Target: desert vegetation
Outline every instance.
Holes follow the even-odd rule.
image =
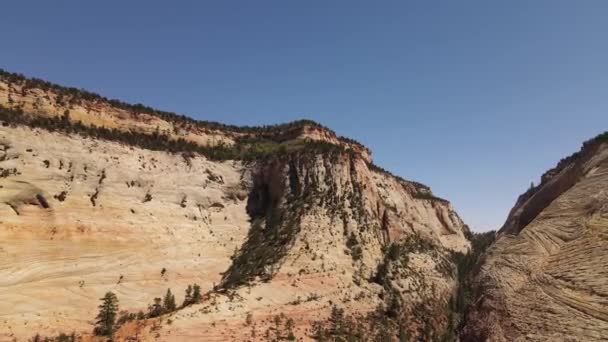
[[[308,328],[307,335],[321,341],[410,340],[415,337],[425,340],[446,340],[457,331],[459,318],[465,315],[472,289],[464,287],[453,294],[453,300],[447,303],[454,281],[466,278],[477,256],[452,254],[435,235],[424,234],[425,226],[436,231],[443,225],[456,235],[447,238],[461,239],[458,248],[465,249],[467,245],[459,231],[461,223],[441,198],[435,197],[427,186],[398,177],[372,163],[351,148],[322,141],[303,140],[289,132],[305,125],[317,127],[307,121],[286,125],[238,130],[226,143],[207,145],[180,138],[166,129],[130,131],[84,124],[73,119],[83,114],[83,107],[56,117],[24,112],[18,103],[9,108],[0,106],[0,124],[6,127],[17,126],[33,128],[33,134],[51,136],[47,132],[61,133],[71,140],[77,136],[114,142],[127,147],[93,141],[88,149],[133,150],[130,146],[176,154],[170,161],[191,171],[196,167],[205,187],[228,189],[208,204],[221,222],[220,213],[233,204],[240,205],[251,224],[244,241],[227,248],[225,273],[201,308],[186,310],[186,314],[207,314],[226,309],[239,313],[241,299],[256,286],[272,286],[273,277],[282,269],[294,290],[307,282],[318,281],[317,286],[336,287],[335,295],[327,293],[325,288],[283,299],[280,305],[288,305],[290,309],[328,308],[329,320],[322,319]],[[166,320],[163,316],[201,301],[201,287],[194,284],[186,287],[183,303],[177,303],[172,289],[155,290],[140,311],[121,310],[117,296],[110,292],[103,297],[95,321],[94,334],[111,338],[122,326],[126,332],[134,325],[145,326],[144,319],[157,327]],[[110,196],[109,186],[115,179],[115,173],[89,161],[75,166],[93,181],[83,198],[101,212],[103,201]],[[269,326],[263,335],[266,340],[294,340],[301,332],[302,324],[283,314],[274,316],[275,312],[265,318]],[[136,188],[136,203],[147,209],[164,204],[163,192],[132,176],[120,179],[121,188]],[[87,101],[111,101],[80,90],[58,90],[49,84],[40,85],[35,82],[21,91],[27,92],[34,88],[51,90],[49,102],[58,93],[60,103],[88,106]],[[122,115],[145,119],[140,113],[156,115],[179,125],[191,125],[187,121],[137,105],[111,104],[133,112]],[[40,155],[35,164],[45,172],[73,168],[69,160]],[[170,201],[185,210],[202,210],[197,195],[180,191]],[[167,282],[181,271],[173,263],[162,263],[153,272]],[[54,199],[67,205],[76,197],[66,185],[49,192]],[[142,160],[141,152],[136,167],[140,170],[162,168],[163,158]],[[196,122],[192,127],[210,130],[229,130],[233,127]],[[199,169],[201,155],[214,161],[238,160],[242,163],[211,163]],[[365,314],[355,314],[350,305],[358,301],[365,303]],[[285,262],[295,255],[303,262],[288,270]],[[242,168],[243,173],[235,177],[223,171],[234,166]],[[133,205],[126,207],[131,217],[145,210]],[[379,187],[378,198],[368,197],[370,185]],[[408,220],[408,210],[423,213],[414,220]],[[47,338],[51,341],[72,337],[65,334]],[[405,194],[406,205],[391,196]],[[451,315],[448,324],[444,314],[448,305]],[[227,298],[231,301],[218,306],[216,302]],[[419,267],[418,261],[424,261],[430,268]],[[255,325],[251,318],[246,320],[247,327]],[[427,223],[425,210],[432,213]],[[116,275],[119,285],[124,277]],[[380,302],[375,311],[366,313]],[[105,160],[119,160],[114,155]],[[335,279],[327,279],[335,273]]]
[[[491,231],[483,233],[472,233],[467,230],[468,234],[467,238],[471,241],[471,249],[469,253],[452,253],[452,259],[457,268],[457,288],[454,294],[450,299],[447,307],[451,311],[448,329],[451,336],[456,336],[461,329],[466,317],[470,310],[474,300],[477,296],[479,291],[473,284],[474,270],[475,266],[479,264],[482,257],[487,248],[491,246],[495,239],[495,231]]]
[[[17,109],[9,109],[0,105],[0,122],[4,125],[24,125],[34,128],[39,128],[54,132],[60,132],[68,134],[78,134],[85,137],[113,141],[142,148],[173,153],[197,153],[213,160],[240,160],[253,161],[305,150],[321,153],[329,151],[345,151],[344,147],[321,141],[295,140],[283,143],[262,138],[256,139],[238,139],[236,145],[230,146],[221,144],[216,146],[203,146],[181,138],[173,139],[166,135],[156,132],[149,134],[134,132],[125,132],[120,130],[94,126],[89,126],[63,118],[47,117],[36,117],[30,116]]]
[[[150,319],[174,312],[177,310],[199,302],[202,298],[201,289],[198,284],[192,284],[187,287],[185,291],[185,298],[182,304],[178,306],[176,303],[175,297],[169,288],[163,298],[160,297],[154,298],[153,302],[148,307],[148,311],[131,312],[124,310],[120,311],[118,297],[112,292],[108,292],[100,299],[101,303],[98,307],[99,311],[95,319],[95,325],[93,331],[93,335],[110,337],[123,325],[132,321]],[[33,342],[75,342],[79,340],[79,336],[74,332],[69,334],[61,333],[55,336],[44,336],[36,334],[28,341]]]
[[[284,124],[257,126],[243,126],[229,125],[217,122],[196,120],[187,116],[165,111],[158,110],[141,104],[131,104],[115,99],[110,99],[83,89],[62,86],[43,80],[35,78],[30,78],[18,73],[13,73],[0,69],[0,78],[11,84],[20,85],[22,94],[26,94],[29,89],[38,89],[55,94],[55,104],[63,106],[68,106],[101,103],[106,103],[111,106],[136,114],[146,114],[158,117],[171,123],[176,127],[187,129],[197,129],[209,131],[219,131],[246,134],[251,139],[268,143],[280,143],[293,137],[294,133],[305,127],[313,127],[335,134],[332,130],[312,120],[300,120]],[[363,145],[350,138],[337,136],[338,140],[344,143],[357,146],[364,149]],[[64,120],[69,121],[69,108],[64,111]],[[256,148],[263,150],[268,147],[261,143]],[[217,157],[221,159],[222,153],[216,150]]]

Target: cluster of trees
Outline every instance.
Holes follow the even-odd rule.
[[[518,198],[518,203],[520,203],[531,197],[543,185],[550,180],[553,175],[558,174],[562,170],[568,165],[578,159],[582,157],[584,149],[589,149],[602,143],[608,141],[608,131],[599,134],[595,137],[584,142],[582,149],[560,160],[555,167],[551,169],[544,173],[541,177],[541,182],[537,186],[531,187],[524,193]]]
[[[158,297],[154,298],[153,304],[149,305],[148,312],[148,318],[158,317],[166,313],[174,312],[177,308],[175,297],[169,288],[163,298]]]
[[[438,269],[443,275],[454,274],[454,266],[457,271],[457,289],[450,298],[447,306],[448,316],[448,324],[442,332],[436,335],[441,337],[441,340],[452,341],[459,333],[462,324],[477,296],[478,290],[473,286],[472,279],[474,267],[479,263],[483,254],[494,241],[496,232],[473,233],[465,226],[465,236],[471,243],[471,250],[467,253],[450,252],[451,259],[441,259],[445,264],[439,262],[435,265],[446,269]],[[403,244],[392,243],[386,251],[384,260],[379,264],[372,281],[384,286],[388,293],[386,314],[391,318],[400,317],[399,311],[401,306],[398,302],[398,298],[392,291],[388,279],[390,275],[391,266],[396,262],[407,264],[408,260],[408,254],[412,252],[421,252],[437,250],[435,245],[417,235],[411,235]],[[434,334],[428,323],[423,320],[419,334],[425,335]],[[419,316],[424,318],[424,313]]]
[[[199,153],[215,160],[239,159],[238,149],[233,148],[220,145],[215,147],[201,146],[195,143],[181,139],[172,139],[168,136],[157,132],[150,134],[135,132],[127,132],[116,129],[85,125],[79,122],[74,122],[63,118],[47,117],[31,117],[25,114],[21,110],[10,109],[0,106],[0,120],[6,124],[19,125],[26,125],[33,128],[41,128],[51,132],[58,131],[69,134],[74,133],[87,137],[113,141],[148,149],[166,151],[174,153],[181,152],[188,152]]]
[[[119,312],[119,304],[118,299],[113,292],[107,292],[104,297],[100,299],[99,312],[96,318],[94,330],[94,334],[100,336],[111,336],[121,325],[134,320],[139,320],[158,317],[164,314],[170,313],[184,307],[191,305],[200,301],[202,296],[199,284],[192,284],[187,287],[185,291],[185,298],[181,306],[177,307],[175,297],[169,288],[163,298],[158,297],[154,298],[154,302],[148,306],[148,312],[139,311],[138,313],[134,313],[126,311]]]
[[[54,117],[30,117],[18,109],[11,109],[0,106],[0,120],[5,125],[24,125],[34,128],[40,128],[50,131],[60,131],[68,134],[73,133],[88,137],[118,142],[146,149],[165,151],[173,153],[187,153],[191,155],[195,153],[203,155],[212,160],[245,160],[249,161],[281,156],[296,152],[308,151],[316,153],[323,153],[335,151],[345,152],[343,147],[320,141],[303,141],[297,144],[286,145],[270,141],[252,139],[240,141],[232,146],[221,145],[213,146],[202,146],[182,138],[173,139],[167,135],[156,132],[150,134],[93,126],[88,126],[78,122],[71,121],[64,116],[60,118]]]
[[[201,298],[201,289],[199,285],[198,284],[194,284],[192,285],[188,285],[188,287],[186,288],[184,301],[181,307],[185,307],[198,302]]]
[[[389,245],[387,252],[384,255],[383,260],[377,266],[376,271],[371,280],[376,283],[383,286],[388,290],[391,289],[389,280],[390,276],[390,272],[392,268],[392,264],[399,262],[405,266],[407,266],[409,259],[409,251],[405,249],[402,245],[396,242],[394,242]]]
[[[55,336],[43,336],[39,334],[34,335],[29,341],[32,342],[76,342],[78,337],[73,331],[71,334],[69,334],[61,333]]]
[[[383,261],[378,264],[376,272],[371,280],[376,283],[383,286],[388,290],[390,290],[390,285],[389,281],[391,271],[397,271],[408,266],[410,253],[423,253],[430,254],[435,257],[437,263],[436,266],[441,264],[440,261],[444,259],[439,257],[440,253],[439,251],[440,247],[430,240],[423,238],[418,232],[410,235],[404,240],[400,242],[394,241],[389,246],[384,249],[384,256]]]
[[[296,339],[294,332],[295,323],[293,319],[287,317],[282,313],[273,317],[273,322],[274,324],[265,331],[264,337],[266,341],[295,341]],[[253,332],[256,330],[252,330]]]
[[[471,250],[466,254],[455,252],[452,253],[452,261],[456,264],[458,277],[458,287],[448,304],[448,308],[452,313],[449,327],[455,336],[462,327],[462,323],[476,299],[478,294],[478,289],[474,287],[472,281],[474,268],[480,261],[484,252],[492,245],[495,240],[495,231],[490,231],[482,233],[472,233],[467,229],[467,237],[471,243]]]
[[[447,203],[448,201],[442,198],[433,195],[431,189],[427,185],[414,181],[406,180],[400,176],[396,175],[385,169],[371,162],[367,164],[370,170],[381,173],[394,178],[403,183],[412,184],[418,190],[414,195],[415,198],[433,200]]]
[[[414,194],[414,198],[421,199],[425,200],[436,201],[446,204],[450,202],[447,200],[436,196],[431,193],[423,192],[418,192]]]
[[[338,140],[346,144],[349,144],[357,146],[363,149],[367,149],[364,145],[357,141],[351,138],[346,137],[342,136],[338,136]],[[328,130],[330,129],[325,128]]]
[[[300,219],[303,208],[304,202],[299,200],[289,201],[283,204],[268,200],[268,189],[264,184],[253,189],[251,198],[259,199],[260,203],[249,202],[249,209],[253,220],[246,241],[234,256],[232,263],[223,276],[220,288],[227,289],[244,285],[258,277],[264,281],[270,280],[277,269],[279,263],[295,240],[300,228]]]
[[[354,233],[352,232],[351,232],[346,242],[346,246],[350,249],[352,258],[354,262],[355,261],[359,260],[362,256],[363,251]]]
[[[100,103],[107,103],[112,106],[135,113],[142,113],[156,116],[181,127],[194,127],[202,129],[215,130],[230,132],[253,134],[265,139],[269,138],[273,139],[290,131],[300,129],[306,126],[316,127],[333,133],[330,129],[312,120],[300,120],[288,123],[274,125],[254,126],[242,126],[230,125],[209,121],[201,121],[182,115],[171,112],[158,110],[141,104],[131,104],[115,99],[109,99],[100,95],[81,89],[61,86],[50,82],[35,78],[28,78],[21,74],[17,73],[13,73],[0,69],[0,78],[10,83],[21,85],[23,92],[29,89],[37,88],[46,91],[51,91],[57,95],[57,101],[61,103],[66,102],[73,104],[79,104],[83,102]],[[363,145],[351,139],[341,137],[337,138],[342,142],[358,145],[362,147]]]
[[[602,141],[600,142],[608,141],[608,131],[607,131],[597,135],[594,139],[593,137],[592,141]]]
[[[353,342],[376,341],[388,342],[393,341],[406,342],[413,341],[412,336],[413,335],[403,317],[392,317],[382,305],[378,306],[375,311],[371,312],[366,315],[347,315],[343,309],[333,305],[329,320],[317,321],[313,323],[311,337],[317,341],[324,342],[336,341]],[[430,325],[425,325],[417,335],[417,341],[430,341],[425,337],[431,337],[432,333],[432,329]]]
[[[6,169],[0,168],[0,178],[6,178],[12,175],[18,174],[18,170],[15,168],[10,169]]]

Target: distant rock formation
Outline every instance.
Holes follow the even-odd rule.
[[[462,336],[466,341],[606,341],[608,337],[608,136],[603,134],[585,143],[580,152],[562,160],[556,167],[543,175],[541,184],[532,188],[518,199],[505,224],[499,232],[496,243],[487,252],[475,281],[478,292],[476,303],[468,317]]]

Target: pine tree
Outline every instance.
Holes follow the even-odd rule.
[[[329,320],[330,326],[330,332],[335,336],[339,336],[343,335],[345,331],[344,322],[344,310],[334,305],[331,312]]]
[[[189,305],[192,304],[192,294],[193,290],[192,285],[188,285],[187,289],[185,291],[185,296],[183,304],[184,307]]]
[[[312,336],[316,341],[323,342],[328,340],[327,332],[325,328],[321,322],[317,321],[314,321],[312,327]]]
[[[103,303],[99,307],[100,311],[96,318],[96,325],[93,332],[97,335],[106,336],[110,336],[113,334],[116,317],[118,309],[118,300],[115,294],[111,292],[107,292],[104,297],[100,299]]]
[[[52,341],[57,342],[74,342],[76,341],[71,338],[73,337],[64,333],[61,333]]]
[[[296,339],[295,335],[294,334],[294,328],[295,324],[293,320],[294,319],[289,318],[286,322],[285,325],[285,329],[286,329],[288,333],[286,339],[289,341],[295,341]]]
[[[172,294],[170,289],[168,289],[163,301],[163,305],[165,309],[167,312],[171,312],[176,310],[176,304],[174,295]]]
[[[432,341],[433,339],[433,332],[432,327],[429,321],[427,320],[426,319],[423,323],[422,329],[420,334],[420,338],[425,341]]]
[[[201,299],[201,289],[199,285],[198,284],[194,284],[193,286],[193,290],[192,299],[193,303],[198,303]]]
[[[407,331],[403,325],[399,324],[399,342],[408,342],[409,340],[408,332]]]

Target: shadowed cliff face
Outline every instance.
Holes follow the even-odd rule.
[[[599,341],[608,339],[608,274],[605,269],[608,259],[608,165],[608,146],[602,136],[585,144],[581,151],[561,161],[557,167],[544,175],[541,184],[521,197],[498,235],[497,242],[488,250],[475,281],[478,291],[477,302],[468,318],[462,336],[468,341],[505,341],[524,340],[529,341],[570,340]]]
[[[266,280],[272,278],[272,270],[276,270],[279,262],[289,251],[301,231],[301,217],[320,211],[325,215],[338,218],[344,226],[343,236],[350,236],[364,230],[374,240],[370,242],[381,249],[412,234],[420,234],[420,227],[411,222],[416,217],[401,218],[408,212],[398,212],[403,209],[389,202],[394,194],[383,194],[383,185],[372,181],[374,175],[363,160],[355,154],[336,151],[320,154],[312,151],[305,153],[296,153],[253,164],[253,185],[249,195],[247,208],[251,221],[251,227],[247,240],[235,257],[234,263],[225,276],[223,286],[239,285],[259,277]],[[463,237],[463,224],[446,201],[429,199],[419,201],[429,213],[420,218],[420,222],[432,222],[434,230],[423,229],[426,239],[460,252],[466,252],[468,244]],[[419,196],[417,186],[403,181],[397,181],[397,189],[413,199]],[[347,230],[350,221],[357,226]]]

